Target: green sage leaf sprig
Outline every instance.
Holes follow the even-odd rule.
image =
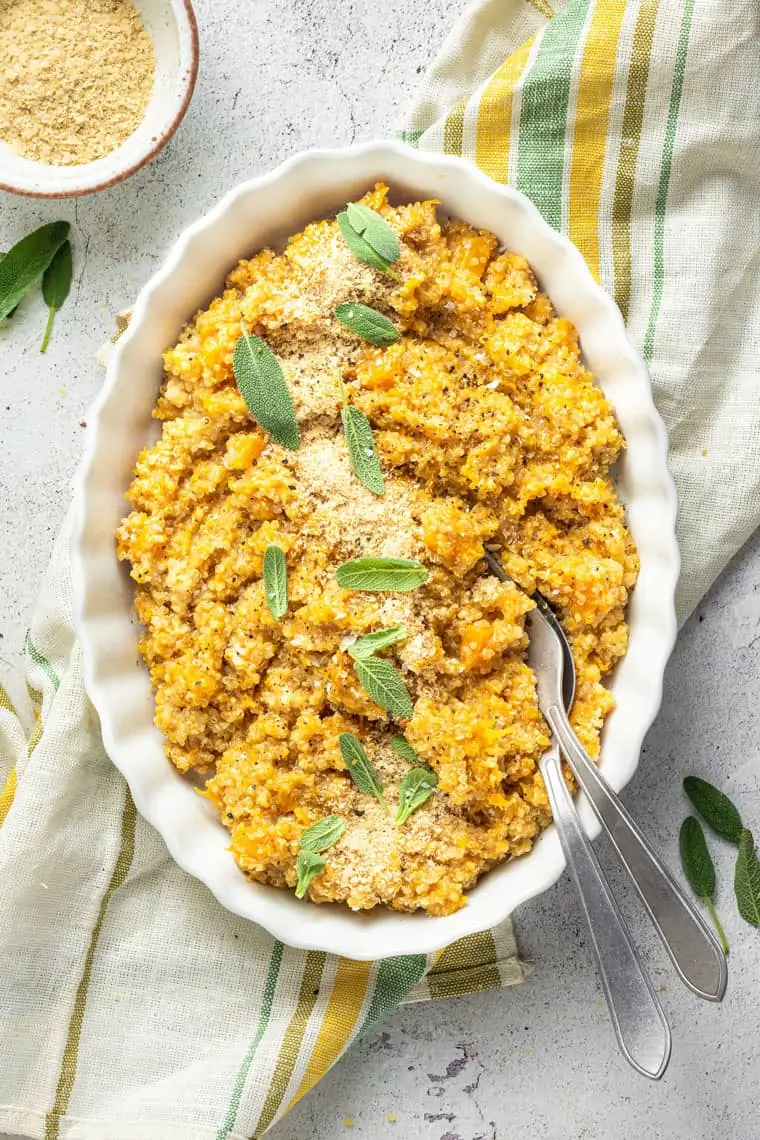
[[[743,826],[739,812],[731,801],[713,785],[699,777],[689,776],[684,779],[683,784],[684,790],[695,809],[712,830],[722,837],[735,844],[739,844]]]
[[[412,763],[416,763],[419,759],[418,753],[409,743],[403,735],[398,734],[391,737],[391,747],[396,754]]]
[[[270,544],[266,549],[263,560],[263,578],[266,601],[273,620],[278,620],[287,612],[288,602],[287,568],[284,552],[275,544]]]
[[[348,648],[348,653],[355,660],[365,660],[374,655],[381,650],[390,646],[406,638],[407,630],[402,624],[359,636]]]
[[[345,831],[345,825],[337,815],[330,815],[312,825],[303,832],[299,841],[300,849],[296,865],[297,881],[295,894],[298,899],[303,898],[312,881],[324,870],[327,864],[321,853],[335,844]]]
[[[353,782],[360,791],[377,799],[387,812],[388,807],[383,795],[383,785],[377,773],[367,755],[361,743],[356,736],[350,733],[342,733],[339,737],[339,746],[344,762]]]
[[[410,592],[429,580],[430,574],[426,567],[418,561],[397,558],[366,557],[347,561],[336,569],[336,580],[342,588],[371,592]]]
[[[341,411],[341,418],[348,449],[351,466],[354,472],[365,487],[378,496],[384,495],[384,481],[371,426],[365,414],[358,408],[348,402],[344,387],[341,380],[340,389],[343,404]]]
[[[735,895],[739,912],[744,920],[755,927],[760,926],[760,862],[756,853],[753,835],[749,829],[742,828],[739,841],[739,852],[735,868],[734,883]]]
[[[712,784],[700,778],[689,776],[683,780],[684,790],[697,811],[715,833],[739,847],[734,873],[734,891],[738,910],[742,918],[752,925],[760,926],[760,863],[757,856],[752,832],[744,826],[739,811],[730,799]]]
[[[30,288],[44,273],[60,248],[68,238],[70,227],[69,222],[59,221],[44,225],[23,238],[9,249],[0,262],[0,319],[7,317],[18,304]]]
[[[296,864],[297,881],[295,893],[297,898],[302,899],[311,883],[327,866],[327,861],[320,855],[309,850],[300,850]]]
[[[404,777],[400,785],[399,792],[400,801],[394,823],[398,826],[402,825],[414,811],[427,801],[433,793],[438,782],[438,776],[431,770],[424,767],[418,767],[409,771]]]
[[[18,303],[6,314],[6,319],[11,319],[16,312],[18,308]],[[5,255],[5,251],[0,251],[0,260],[1,262]]]
[[[679,846],[682,865],[687,879],[694,892],[706,905],[710,913],[720,940],[724,953],[728,954],[728,943],[713,903],[716,885],[715,868],[708,850],[702,826],[695,817],[689,816],[683,822],[679,836]]]
[[[41,354],[46,352],[52,331],[55,315],[65,302],[70,291],[73,273],[72,247],[70,241],[66,240],[59,248],[48,266],[44,272],[42,280],[42,292],[44,301],[48,308],[48,317],[40,349]]]
[[[407,636],[404,627],[399,626],[362,636],[348,649],[354,660],[354,671],[361,685],[373,700],[393,717],[406,718],[413,716],[413,702],[407,686],[399,672],[387,661],[376,656],[376,652]],[[412,560],[389,558],[364,558],[347,561],[336,569],[336,580],[342,588],[366,591],[390,591],[409,592],[428,580],[430,572],[420,563]]]
[[[0,255],[0,320],[12,317],[22,299],[38,279],[42,276],[42,294],[49,311],[41,348],[44,353],[49,343],[55,312],[62,307],[69,293],[72,279],[72,249],[68,237],[70,226],[68,222],[60,221],[44,225],[23,238],[6,253]]]
[[[385,659],[373,656],[365,660],[354,661],[354,670],[358,680],[373,701],[395,718],[410,718],[413,713],[413,703],[408,689],[400,673]]]
[[[323,818],[308,828],[301,834],[299,842],[301,850],[308,850],[313,852],[320,853],[335,844],[345,831],[345,825],[338,815],[333,814]]]
[[[366,264],[397,279],[396,275],[390,270],[390,266],[399,259],[401,251],[400,244],[397,237],[386,221],[375,211],[361,203],[349,203],[345,211],[338,214],[337,221],[341,233],[347,245],[356,258]]]
[[[386,347],[400,340],[401,334],[394,324],[385,316],[371,307],[361,304],[348,302],[340,305],[334,311],[335,316],[343,325],[363,339],[379,347]]]
[[[274,353],[262,339],[244,330],[236,344],[233,355],[233,370],[238,388],[249,410],[256,421],[278,444],[291,450],[298,450],[301,442],[300,429],[291,396],[281,367]]]

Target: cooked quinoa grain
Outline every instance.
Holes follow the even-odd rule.
[[[230,831],[233,857],[253,880],[293,888],[299,840],[306,827],[335,812],[347,827],[307,892],[312,901],[341,901],[358,910],[381,905],[439,915],[456,911],[479,876],[495,864],[528,851],[551,816],[537,761],[549,743],[526,658],[524,620],[537,587],[556,605],[573,647],[579,682],[571,721],[588,751],[598,754],[600,728],[614,701],[602,680],[626,649],[625,607],[638,562],[609,470],[624,444],[608,402],[581,361],[575,328],[556,315],[522,256],[500,250],[495,236],[456,220],[438,221],[433,201],[391,207],[381,184],[362,200],[383,215],[402,241],[396,281],[354,259],[333,220],[311,223],[280,252],[267,249],[235,267],[223,295],[195,317],[165,357],[165,378],[154,415],[164,423],[160,440],[140,455],[128,496],[133,508],[118,530],[118,554],[131,562],[144,655],[156,693],[156,719],[172,763],[207,777],[206,793]],[[232,375],[232,352],[243,327],[264,339],[280,360],[301,425],[302,447],[292,453],[271,442],[250,418]],[[391,735],[400,730],[439,779],[437,791],[399,828],[377,800],[357,790],[345,768],[337,740],[344,731],[358,736],[378,773],[394,812],[400,783],[411,764],[390,749]],[[357,682],[347,648],[357,636],[399,623],[408,636],[382,653],[402,674],[415,704],[412,718],[394,725]],[[369,555],[418,559],[430,569],[430,581],[411,593],[362,594],[338,587],[334,569],[344,561]],[[340,425],[339,381],[372,424],[385,478],[385,496],[375,496],[353,475]],[[381,349],[361,341],[332,316],[335,305],[349,301],[368,304],[386,314],[403,333],[398,343]],[[262,556],[272,542],[285,551],[290,609],[278,622],[268,612],[262,581]],[[484,573],[483,544],[493,546],[514,583],[501,583]]]

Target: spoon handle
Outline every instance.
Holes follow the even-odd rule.
[[[683,892],[610,786],[584,750],[570,725],[565,711],[555,704],[546,711],[545,715],[581,788],[586,795],[630,876],[675,967],[685,984],[697,995],[710,1001],[720,1001],[724,995],[727,981],[726,958],[718,942],[692,903]]]
[[[585,833],[561,771],[558,746],[554,746],[543,758],[540,765],[555,823],[568,866],[580,896],[600,977],[619,1046],[626,1059],[641,1074],[655,1080],[663,1075],[670,1057],[671,1039],[669,1028],[658,999],[640,961],[628,928],[613,896],[591,843]]]

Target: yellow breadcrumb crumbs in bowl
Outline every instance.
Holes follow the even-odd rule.
[[[386,185],[378,185],[361,200],[383,217],[401,242],[392,277],[355,259],[333,219],[311,223],[279,252],[268,248],[233,269],[223,294],[195,316],[165,357],[165,377],[154,415],[164,423],[160,440],[140,454],[128,496],[133,509],[118,530],[118,554],[130,563],[143,635],[140,646],[155,688],[156,716],[172,764],[205,778],[205,793],[230,831],[233,858],[253,880],[293,889],[300,838],[307,827],[334,813],[346,826],[307,890],[310,900],[447,915],[461,906],[478,877],[499,862],[526,853],[552,818],[537,762],[549,743],[526,656],[524,621],[537,588],[555,605],[573,648],[578,682],[572,724],[592,756],[614,700],[602,681],[626,650],[625,605],[637,573],[637,557],[609,471],[624,445],[610,405],[581,360],[576,329],[555,313],[523,257],[500,248],[496,236],[457,220],[438,220],[434,201],[391,206]],[[278,445],[254,422],[236,385],[231,357],[243,330],[263,339],[279,360],[301,428],[301,447],[293,452]],[[407,634],[381,654],[402,676],[414,704],[411,718],[393,721],[359,684],[348,649],[357,636],[402,624]],[[346,560],[374,556],[417,560],[429,569],[429,581],[410,592],[367,593],[338,586],[334,571]],[[373,493],[354,475],[341,425],[341,379],[347,397],[370,421],[386,485],[382,496]],[[402,335],[388,347],[375,347],[335,320],[334,309],[344,302],[367,304],[390,319]],[[338,742],[344,732],[360,740],[382,783],[390,811],[351,781]],[[401,780],[415,763],[434,770],[438,787],[401,827],[393,824]],[[270,614],[263,584],[263,555],[271,544],[285,552],[290,604],[279,621]],[[484,543],[496,550],[512,582],[502,583],[484,573]],[[414,763],[391,748],[391,737],[403,733],[420,758]]]

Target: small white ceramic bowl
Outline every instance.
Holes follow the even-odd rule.
[[[83,195],[112,186],[125,179],[152,160],[165,146],[183,119],[195,87],[199,58],[198,28],[191,0],[133,0],[154,45],[156,64],[154,88],[143,120],[134,133],[117,149],[95,161],[75,166],[57,166],[29,160],[17,154],[0,139],[0,189],[27,196],[59,198]]]
[[[389,182],[395,200],[437,197],[446,211],[496,233],[505,246],[525,254],[559,313],[577,325],[585,358],[614,407],[628,444],[617,481],[641,559],[641,572],[629,608],[630,644],[611,682],[618,706],[605,727],[600,765],[610,782],[619,791],[637,768],[642,739],[658,710],[664,669],[675,638],[674,592],[680,564],[675,537],[675,494],[667,468],[665,431],[653,404],[646,368],[629,344],[619,310],[593,280],[579,252],[548,226],[524,195],[496,184],[463,160],[418,152],[397,143],[373,143],[339,151],[315,151],[296,157],[269,174],[238,187],[180,238],[162,269],[140,293],[129,330],[115,348],[104,387],[91,416],[85,456],[76,481],[76,519],[72,553],[76,630],[83,649],[87,690],[99,714],[106,750],[127,779],[139,811],[158,829],[178,863],[205,883],[225,907],[262,925],[287,944],[365,959],[435,951],[460,937],[500,922],[519,904],[550,887],[565,866],[554,827],[544,833],[529,855],[492,869],[470,893],[467,905],[451,916],[435,918],[383,910],[358,915],[344,907],[299,902],[292,893],[247,881],[228,851],[228,834],[209,806],[165,758],[162,737],[152,722],[154,707],[148,673],[138,659],[132,584],[125,566],[115,559],[114,531],[128,507],[123,498],[139,449],[157,434],[151,415],[162,377],[162,351],[175,342],[183,324],[222,289],[226,274],[241,258],[299,231],[307,221],[331,215],[381,179]],[[580,813],[592,836],[600,829],[584,803]]]

